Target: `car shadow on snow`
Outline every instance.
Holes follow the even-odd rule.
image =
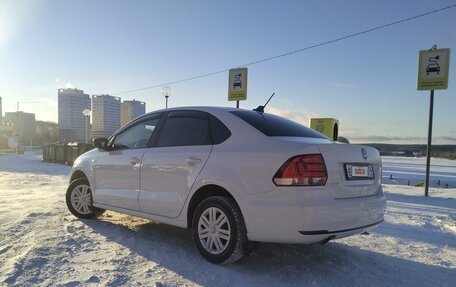
[[[424,264],[401,258],[401,255],[390,256],[376,252],[374,246],[372,250],[365,250],[335,241],[324,246],[318,245],[262,244],[258,251],[236,263],[228,265],[215,265],[204,260],[198,253],[192,242],[190,230],[173,227],[115,213],[108,212],[108,216],[104,216],[99,220],[84,220],[83,222],[95,232],[120,245],[129,250],[133,256],[140,256],[151,262],[165,268],[194,283],[207,286],[304,286],[309,284],[343,286],[397,286],[402,285],[415,286],[445,286],[456,280],[456,274],[453,270],[442,267]]]

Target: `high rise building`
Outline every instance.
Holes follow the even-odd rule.
[[[82,112],[86,109],[90,109],[91,104],[89,95],[85,94],[82,90],[67,88],[58,90],[58,117],[59,137],[61,141],[68,142],[74,141],[85,142],[85,118]]]
[[[25,145],[32,144],[36,136],[36,121],[34,113],[27,113],[20,111],[16,112],[6,112],[5,115],[4,122],[11,126],[12,126],[14,137],[16,133],[19,136],[19,140],[21,144]]]
[[[130,101],[123,101],[121,104],[121,126],[125,125],[127,123],[133,119],[142,115],[145,114],[145,102],[134,100]]]
[[[116,97],[108,95],[92,95],[92,138],[98,138],[102,137],[107,138],[117,130],[120,128],[121,101],[120,97]]]

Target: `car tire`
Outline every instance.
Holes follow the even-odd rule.
[[[73,181],[68,188],[66,194],[66,202],[67,206],[71,213],[77,217],[86,219],[95,217],[100,215],[105,210],[93,207],[93,201],[92,194],[89,182],[85,179],[81,178]]]
[[[222,264],[232,263],[240,259],[251,252],[252,247],[246,236],[246,230],[243,218],[240,210],[236,203],[233,199],[223,196],[214,196],[205,199],[198,205],[193,216],[192,225],[192,235],[194,243],[200,254],[207,260],[213,263]]]

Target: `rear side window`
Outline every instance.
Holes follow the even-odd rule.
[[[156,145],[158,147],[181,146],[206,145],[212,145],[209,130],[209,119],[206,114],[195,112],[173,112],[169,114],[164,125],[160,136]]]
[[[237,116],[267,136],[300,137],[322,138],[326,138],[325,136],[307,127],[287,119],[275,115],[264,113],[257,112],[253,111],[232,111],[231,113]]]
[[[227,127],[219,120],[215,117],[214,116],[210,116],[210,124],[212,140],[213,144],[219,144],[223,142],[228,139],[231,135],[231,133]]]

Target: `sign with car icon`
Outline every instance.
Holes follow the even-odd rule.
[[[247,98],[247,68],[239,68],[235,69],[230,69],[229,72],[229,76],[228,91],[229,89],[228,100],[231,101],[235,101],[246,100]]]
[[[430,62],[426,68],[426,74],[428,75],[431,73],[435,73],[438,75],[440,72],[440,65],[439,67],[438,61],[440,58],[440,56],[438,54],[437,56],[429,58],[429,62]]]
[[[420,51],[419,56],[419,62],[418,81],[417,90],[438,90],[447,89],[448,83],[450,49],[437,49],[433,50],[428,50]]]
[[[242,74],[241,73],[239,74],[235,74],[234,78],[233,87],[233,91],[237,86],[240,89],[242,89],[242,83],[241,78]]]

